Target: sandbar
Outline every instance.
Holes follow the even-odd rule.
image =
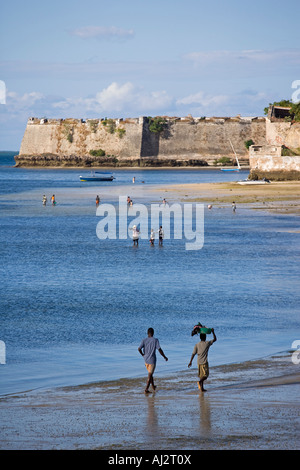
[[[163,187],[153,189],[153,191],[158,191],[160,195],[169,201],[180,200],[184,202],[200,202],[210,204],[214,206],[222,206],[231,204],[233,201],[238,205],[246,206],[255,209],[261,209],[289,213],[300,214],[300,181],[288,181],[286,182],[274,182],[263,184],[240,185],[238,182],[206,183],[167,185]]]

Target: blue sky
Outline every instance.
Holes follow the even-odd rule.
[[[5,103],[0,104],[0,149],[19,150],[28,116],[66,118],[137,117],[143,115],[195,116],[262,116],[264,107],[271,101],[291,98],[293,81],[300,79],[300,0],[281,1],[275,0],[228,1],[176,0],[139,0],[31,1],[12,0],[0,3],[0,79],[5,86]]]

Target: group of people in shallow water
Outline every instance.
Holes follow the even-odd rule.
[[[163,245],[164,233],[162,226],[161,227],[160,225],[159,230],[155,231],[151,228],[149,241],[151,246],[154,246],[155,238],[155,234],[158,233],[159,243],[160,247],[161,246]],[[138,246],[140,236],[140,232],[137,226],[135,224],[131,229],[133,232],[132,237],[134,246]],[[133,202],[130,196],[127,196],[127,204],[132,207],[133,203]],[[98,194],[96,197],[96,207],[98,207],[100,202],[100,198]],[[164,198],[163,203],[166,204],[166,200]]]
[[[159,239],[159,246],[161,246],[163,245],[164,233],[162,226],[161,227],[160,225],[159,230],[155,231],[151,228],[150,237],[149,241],[151,246],[154,246],[155,238],[155,234],[158,233]],[[137,226],[135,224],[131,229],[133,232],[132,237],[134,246],[138,246],[140,234],[140,232]]]
[[[48,201],[48,200],[45,194],[43,196],[42,202],[45,207],[46,205]],[[53,194],[51,197],[51,203],[52,205],[56,205],[55,195]]]
[[[159,241],[159,245],[161,246],[163,245],[164,233],[162,226],[161,227],[160,225],[159,230],[155,231],[153,230],[155,229],[151,228],[149,241],[151,246],[154,246],[155,238],[155,234],[158,233]],[[140,234],[140,232],[137,226],[135,224],[131,229],[133,232],[133,245],[138,246]],[[133,205],[132,199],[128,195],[127,197],[127,204],[131,206]],[[166,200],[164,198],[162,203],[166,204]]]

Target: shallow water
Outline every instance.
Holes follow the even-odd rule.
[[[0,167],[1,194],[0,199],[1,292],[0,315],[1,320],[0,339],[6,344],[6,364],[0,364],[0,394],[16,393],[31,389],[77,385],[145,376],[145,367],[137,349],[149,326],[153,327],[169,360],[165,362],[158,356],[157,376],[161,377],[186,369],[196,340],[190,336],[192,327],[199,321],[215,329],[218,340],[210,349],[210,365],[215,366],[251,360],[291,348],[292,342],[300,338],[299,293],[299,233],[289,232],[299,228],[299,218],[291,215],[279,215],[239,208],[234,215],[229,207],[205,210],[205,241],[202,250],[190,252],[186,250],[184,240],[165,240],[164,246],[151,248],[147,240],[142,240],[138,248],[132,247],[132,240],[99,240],[96,235],[97,219],[94,202],[95,195],[102,191],[106,202],[115,202],[119,194],[127,195],[133,189],[132,176],[136,177],[134,190],[177,183],[223,181],[246,178],[238,174],[209,170],[177,170],[115,171],[115,182],[92,186],[77,181],[81,170],[33,170],[12,168],[7,159]],[[42,195],[46,193],[49,200],[54,191],[58,202],[57,206],[41,206]],[[147,195],[142,200],[148,204],[160,195]]]

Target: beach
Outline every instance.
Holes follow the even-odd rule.
[[[242,205],[242,207],[287,213],[299,214],[300,208],[300,182],[296,181],[288,182],[276,182],[272,182],[263,184],[253,184],[241,185],[237,182],[227,183],[228,182],[218,183],[207,183],[172,185],[161,188],[161,192],[166,198],[174,200],[178,198],[185,202],[201,202],[219,207],[230,204],[234,201],[238,205]]]
[[[242,185],[237,181],[231,182],[198,182],[200,183],[154,185],[132,185],[129,190],[131,196],[134,201],[150,200],[155,203],[161,203],[164,198],[168,203],[175,202],[197,203],[209,204],[215,207],[222,207],[231,206],[233,201],[241,207],[274,212],[299,215],[300,211],[300,181],[273,181],[269,183],[261,184],[250,184]],[[124,196],[124,189],[121,187],[115,187],[114,196]],[[104,188],[103,195],[107,197],[112,195],[109,188]]]
[[[197,387],[196,369],[183,371],[175,375],[163,377],[158,376],[156,380],[157,390],[147,396],[143,393],[145,378],[88,384],[84,386],[39,390],[1,398],[1,449],[69,450],[106,450],[110,451],[123,450],[167,450],[181,453],[185,450],[299,450],[299,433],[300,427],[299,410],[300,402],[299,391],[300,375],[299,366],[292,363],[290,352],[281,355],[248,362],[216,367],[211,369],[205,392],[200,392]]]
[[[173,264],[179,255],[187,263],[187,256],[178,245],[171,243],[165,251],[148,253],[148,244],[135,252],[124,243],[123,250],[129,260],[134,256],[135,267],[142,266],[133,287],[127,279],[132,268],[130,261],[124,274],[124,258],[117,258],[111,265],[112,253],[118,251],[118,245],[107,246],[107,257],[103,251],[98,274],[93,256],[85,266],[86,253],[96,251],[94,214],[91,218],[93,233],[89,240],[88,231],[78,232],[78,214],[82,217],[89,201],[94,199],[95,190],[85,186],[79,196],[76,188],[55,188],[56,199],[65,203],[48,209],[51,218],[45,218],[45,209],[35,203],[41,192],[40,188],[21,194],[28,205],[19,208],[15,202],[19,196],[11,194],[8,200],[20,225],[29,213],[37,253],[41,250],[41,258],[35,255],[33,269],[47,264],[47,271],[34,275],[31,266],[32,244],[25,253],[24,270],[34,276],[28,283],[21,269],[13,286],[7,282],[7,297],[20,286],[16,309],[22,310],[24,292],[30,288],[37,304],[26,323],[20,315],[23,329],[16,323],[8,324],[8,329],[20,330],[15,362],[22,361],[17,350],[28,337],[28,360],[25,353],[25,371],[30,358],[30,349],[52,353],[51,334],[57,337],[58,349],[52,349],[57,357],[47,366],[47,355],[40,376],[49,374],[49,382],[32,382],[35,386],[22,385],[19,391],[2,393],[0,401],[1,434],[0,449],[15,450],[107,450],[174,450],[299,450],[299,392],[300,374],[298,358],[291,349],[292,341],[300,339],[294,303],[287,304],[286,298],[293,299],[296,266],[279,272],[284,264],[266,266],[261,257],[267,247],[266,260],[275,260],[282,234],[292,238],[281,238],[287,247],[284,255],[288,265],[297,245],[300,190],[299,182],[279,182],[262,185],[240,186],[236,182],[146,185],[139,183],[125,188],[117,185],[101,187],[101,200],[117,202],[119,195],[130,194],[134,202],[156,203],[165,198],[170,205],[174,202],[196,202],[213,205],[205,219],[214,231],[217,223],[221,234],[227,232],[225,266],[234,255],[241,260],[247,228],[255,223],[255,241],[266,231],[268,237],[267,244],[247,252],[240,271],[227,274],[222,261],[218,264],[218,253],[210,254],[216,242],[209,231],[207,253],[197,260],[189,258],[191,271],[182,279],[182,265]],[[196,359],[191,369],[187,368],[193,346],[190,336],[191,322],[199,319],[204,303],[208,320],[215,328],[218,340],[211,350],[212,362],[205,393],[198,391]],[[138,361],[138,339],[144,332],[145,319],[157,322],[163,349],[170,359],[166,365],[159,361],[155,375],[157,389],[148,396],[144,394],[146,370],[142,364],[129,373],[131,362]],[[100,297],[79,306],[85,315],[81,318],[75,306],[59,300],[65,310],[52,320],[56,297],[63,299],[67,292],[71,300],[78,293],[77,299],[95,291],[95,273],[98,281],[106,277],[100,291],[109,297],[103,308],[112,304],[115,317],[99,319],[93,311]],[[77,376],[63,377],[68,365],[76,371],[77,341],[83,341],[79,354],[86,348],[88,352],[82,358],[81,369],[93,366],[96,371],[89,376],[80,371]],[[123,372],[118,379],[103,378],[93,379],[97,374],[97,362],[105,361],[104,367],[113,369],[117,363],[112,355],[114,350]],[[45,225],[56,237],[52,252],[44,251],[41,229]],[[78,257],[82,281],[74,275],[74,288],[71,281],[76,269],[73,265],[74,251]],[[239,224],[244,224],[237,256],[230,241],[238,239]],[[137,293],[143,297],[142,319],[130,314],[140,303]],[[192,311],[182,312],[184,304],[192,304],[195,290],[199,296]],[[56,253],[66,260],[64,265],[48,264]],[[119,342],[112,338],[111,327],[117,320]],[[295,326],[284,330],[285,314],[292,318]],[[73,222],[65,235],[61,220]],[[131,336],[123,338],[121,332],[131,324]],[[146,286],[144,280],[154,272],[155,278]],[[115,271],[120,264],[119,285],[115,280]],[[237,296],[234,286],[239,283],[243,292]],[[236,214],[232,215],[231,205],[234,200],[237,206]],[[77,241],[81,250],[87,242],[82,258],[76,246]],[[67,238],[74,246],[68,255]],[[175,332],[168,343],[170,324]],[[121,305],[127,301],[131,307],[121,310]],[[226,223],[229,217],[232,228],[229,233]],[[284,277],[287,273],[291,281],[284,285]],[[274,213],[288,218],[272,219]],[[226,319],[223,312],[225,303],[229,315]],[[45,317],[38,316],[43,309],[48,313]],[[101,342],[106,333],[110,343]],[[169,292],[170,271],[173,291]],[[260,226],[261,219],[272,224]],[[55,367],[61,383],[56,382]],[[157,272],[161,285],[156,286]],[[13,213],[6,219],[11,224]],[[217,273],[210,272],[213,264]],[[70,285],[63,285],[65,277]],[[257,286],[257,275],[262,276]],[[275,351],[265,356],[264,351]],[[243,278],[245,267],[249,270]],[[39,298],[42,288],[44,298]],[[258,264],[258,272],[252,271]],[[230,328],[229,322],[237,325]]]
[[[98,458],[96,465],[155,469],[167,466],[216,465],[215,457],[222,457],[221,464],[260,465],[266,455],[288,459],[300,449],[300,91],[299,1],[283,2],[234,2],[184,2],[100,1],[72,2],[55,0],[50,2],[1,2],[2,72],[0,79],[0,448],[3,456],[24,457],[28,466],[37,461],[61,464],[63,457],[72,456],[71,465],[88,466],[88,458]],[[279,31],[283,18],[288,18],[289,30]]]

